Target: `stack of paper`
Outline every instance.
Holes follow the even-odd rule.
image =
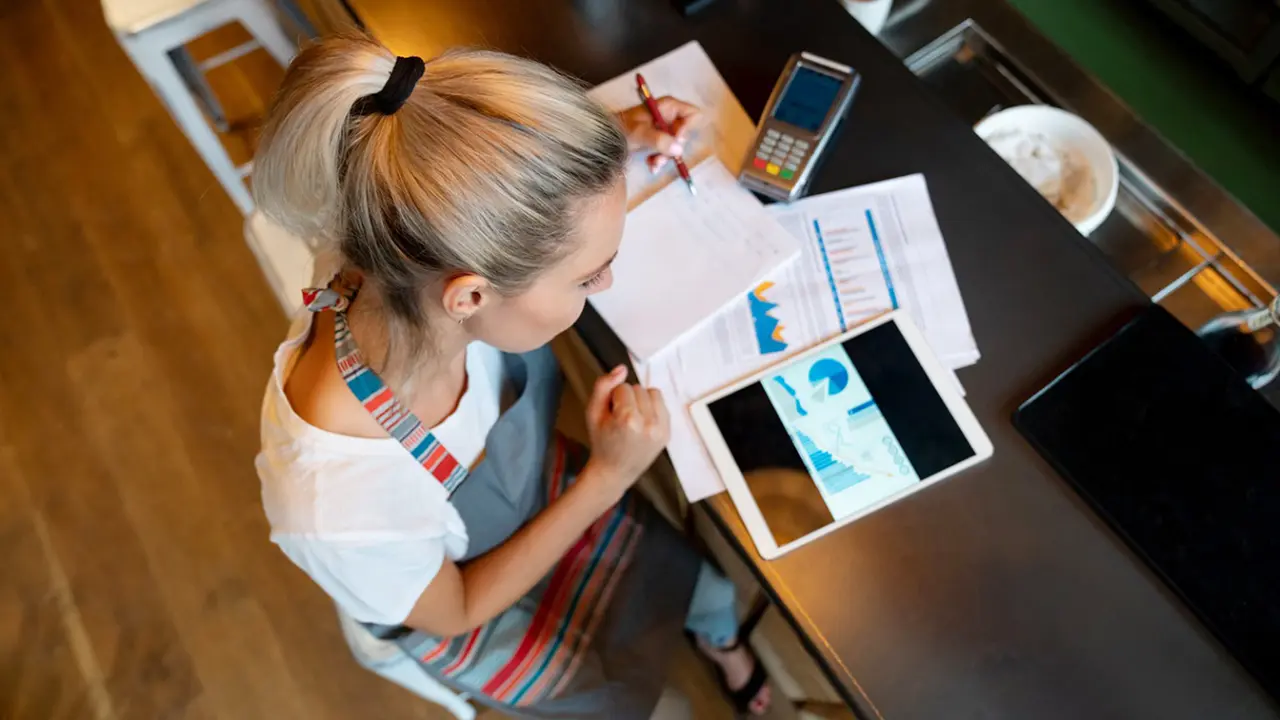
[[[771,207],[772,214],[812,252],[807,265],[795,264],[785,276],[810,298],[823,297],[823,301],[797,313],[780,312],[783,320],[797,326],[800,341],[811,344],[891,308],[907,310],[942,362],[954,369],[975,363],[979,357],[945,245],[932,208],[923,174],[914,175],[813,197],[785,206]],[[824,285],[826,292],[813,292]]]
[[[683,182],[671,183],[629,213],[623,239],[613,266],[613,285],[608,291],[591,296],[592,304],[637,358],[650,358],[717,313],[770,272],[799,254],[799,244],[714,156],[691,170],[699,195],[691,195]]]
[[[915,175],[805,199],[787,206],[774,206],[768,211],[802,241],[800,256],[736,299],[700,329],[665,352],[637,365],[643,383],[662,389],[672,418],[672,435],[668,451],[688,498],[693,502],[724,490],[690,418],[687,406],[696,399],[886,311],[900,308],[909,313],[942,361],[954,369],[975,363],[979,356],[942,237],[934,215],[923,176]]]

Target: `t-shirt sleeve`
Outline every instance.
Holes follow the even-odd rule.
[[[447,553],[444,539],[439,537],[410,538],[353,542],[302,536],[276,537],[277,544],[346,612],[358,621],[389,625],[402,624],[418,599],[439,572]]]

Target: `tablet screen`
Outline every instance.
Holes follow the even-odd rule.
[[[886,323],[782,367],[762,379],[709,404],[710,413],[779,547],[856,513],[976,454],[894,321]]]

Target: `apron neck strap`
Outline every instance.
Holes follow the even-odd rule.
[[[353,394],[386,432],[400,443],[451,494],[467,476],[467,469],[460,464],[410,410],[396,398],[390,387],[365,363],[349,328],[346,311],[355,297],[356,291],[335,289],[336,282],[327,287],[303,289],[303,302],[312,313],[331,309],[334,313],[334,337],[337,365],[344,381]]]

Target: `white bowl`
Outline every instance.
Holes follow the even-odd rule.
[[[975,132],[986,141],[1002,136],[1007,139],[1015,132],[1031,137],[1037,136],[1060,153],[1064,153],[1072,162],[1082,164],[1092,176],[1092,189],[1084,188],[1070,213],[1062,211],[1069,219],[1075,214],[1074,225],[1081,234],[1087,236],[1099,227],[1115,206],[1119,185],[1118,163],[1111,146],[1095,128],[1079,117],[1058,108],[1044,105],[1025,105],[1006,109],[990,115],[975,126]]]

